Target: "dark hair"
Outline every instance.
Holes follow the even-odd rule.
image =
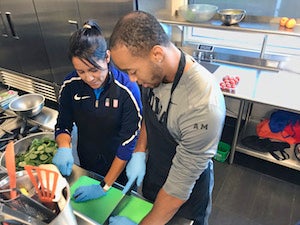
[[[132,55],[137,56],[142,56],[148,54],[152,48],[156,45],[168,46],[170,43],[169,39],[167,35],[160,24],[155,17],[150,14],[146,12],[140,11],[133,11],[123,17],[119,20],[115,26],[109,41],[110,49],[112,49],[119,44],[125,45],[130,51]]]
[[[87,20],[81,29],[79,29],[72,34],[69,41],[69,52],[68,56],[71,61],[73,57],[78,57],[78,58],[87,60],[90,63],[97,68],[100,68],[96,61],[106,58],[107,45],[106,41],[102,34],[102,30],[95,20]]]

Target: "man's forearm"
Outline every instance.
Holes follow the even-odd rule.
[[[139,225],[163,225],[167,223],[175,214],[181,206],[185,201],[182,200],[174,197],[168,194],[162,189],[161,189],[158,194],[155,201],[152,209],[147,216],[143,219]]]
[[[137,141],[137,142],[134,152],[145,152],[147,147],[147,135],[146,128],[144,120],[142,122],[139,138]]]

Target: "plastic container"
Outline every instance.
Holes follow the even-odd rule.
[[[223,142],[219,142],[218,147],[218,149],[216,155],[215,154],[214,159],[220,162],[224,162],[227,158],[230,152],[231,146],[228,144]]]

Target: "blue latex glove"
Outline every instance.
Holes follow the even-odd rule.
[[[146,168],[146,153],[144,152],[136,152],[134,153],[133,153],[131,158],[126,167],[126,173],[128,180],[122,192],[123,192],[124,195],[127,192],[134,182],[136,180],[137,187],[138,186],[140,186],[143,180],[145,174]]]
[[[138,224],[132,221],[126,217],[122,216],[116,216],[114,217],[110,217],[109,220],[109,225],[136,225]]]
[[[82,202],[90,200],[99,198],[105,195],[106,195],[106,193],[99,184],[94,184],[96,185],[81,186],[76,189],[73,195],[75,202]]]
[[[72,171],[72,167],[74,163],[74,159],[72,153],[72,149],[70,148],[58,148],[58,149],[52,160],[52,163],[57,166],[62,175],[70,176],[68,175],[70,175]]]

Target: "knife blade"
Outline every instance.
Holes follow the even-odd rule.
[[[123,194],[116,206],[114,208],[110,215],[105,221],[103,224],[103,225],[107,225],[109,224],[109,220],[110,216],[115,216],[117,215],[125,208],[129,201],[131,197],[131,192],[134,188],[136,183],[136,178],[133,183],[132,183],[130,187],[125,194],[124,192]],[[124,191],[124,188],[123,189]]]

